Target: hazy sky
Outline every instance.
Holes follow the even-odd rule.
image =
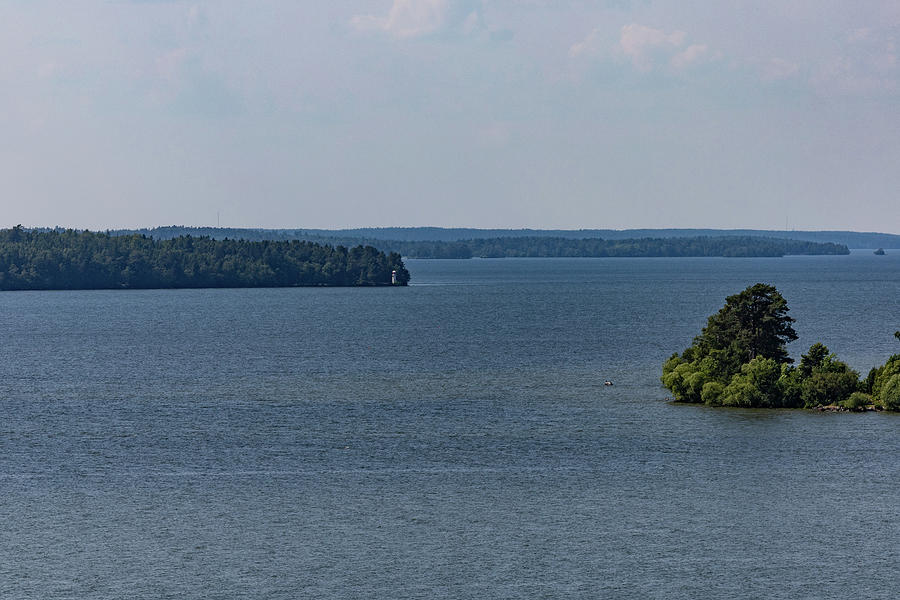
[[[295,227],[403,226],[420,225],[541,228],[732,227],[900,231],[900,3],[896,0],[599,1],[575,0],[170,0],[0,0],[0,163],[2,167],[2,224],[103,228],[188,224],[234,226]]]

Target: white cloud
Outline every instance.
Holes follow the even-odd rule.
[[[202,7],[196,5],[189,7],[186,17],[186,21],[187,27],[191,30],[196,30],[205,26],[208,22],[206,13]]]
[[[671,60],[671,65],[678,69],[683,69],[704,59],[708,54],[708,46],[704,44],[692,44],[683,51],[675,55]]]
[[[854,95],[865,95],[886,93],[893,94],[900,92],[900,61],[898,61],[898,28],[882,27],[880,28],[859,28],[850,32],[841,48],[839,53],[819,63],[813,70],[810,81],[821,93],[832,93]]]
[[[394,0],[392,7],[386,16],[358,15],[352,18],[351,26],[360,31],[381,31],[398,38],[412,38],[430,35],[450,29],[458,29],[461,33],[470,34],[479,28],[481,20],[478,7],[471,2],[463,2],[456,0]]]
[[[870,39],[872,32],[871,28],[865,27],[855,29],[850,33],[848,37],[848,41],[853,42],[857,42],[864,41]]]
[[[666,65],[679,71],[700,62],[720,57],[720,53],[711,53],[708,45],[697,43],[685,46],[687,36],[685,32],[678,30],[670,32],[637,24],[630,24],[622,27],[617,41],[613,44],[608,39],[604,39],[604,35],[600,28],[595,28],[582,41],[571,46],[569,50],[569,57],[583,57],[625,56],[637,70],[649,71],[660,65]]]
[[[659,54],[669,54],[683,45],[686,35],[683,31],[675,31],[668,34],[660,30],[636,24],[630,24],[622,28],[620,40],[620,49],[632,62],[635,67],[641,70],[650,70],[654,65]]]
[[[863,96],[884,93],[895,94],[900,92],[900,76],[896,73],[887,73],[882,69],[873,68],[872,64],[864,64],[853,58],[845,56],[839,56],[819,65],[809,80],[823,95],[858,95]],[[880,57],[885,62],[890,62],[890,57]]]
[[[462,26],[462,31],[466,34],[470,34],[475,32],[479,28],[480,24],[480,17],[477,11],[471,11],[465,19]]]
[[[763,80],[770,82],[784,80],[788,79],[797,74],[799,70],[799,66],[795,63],[776,57],[774,57],[762,66],[762,74]]]
[[[64,71],[64,67],[59,61],[50,60],[39,65],[37,69],[37,75],[39,79],[43,79],[45,80],[54,78]]]
[[[170,82],[177,80],[180,76],[184,66],[187,61],[194,57],[189,49],[185,47],[179,47],[164,53],[156,58],[155,65],[157,75],[162,79]]]
[[[511,134],[509,126],[504,123],[495,122],[487,125],[476,130],[476,139],[480,146],[495,147],[502,147],[507,146],[510,140]]]
[[[595,57],[603,54],[602,34],[599,28],[594,28],[583,41],[575,44],[570,47],[569,54],[572,58],[582,56]]]

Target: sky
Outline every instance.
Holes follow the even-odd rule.
[[[895,0],[607,0],[212,0],[0,0],[0,225],[56,226],[97,229],[170,225],[297,228],[400,226],[583,228],[698,227],[900,232],[900,3]]]

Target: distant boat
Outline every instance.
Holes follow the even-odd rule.
[[[885,255],[885,252],[883,248],[879,248],[873,252],[875,253],[873,254],[881,256]]]
[[[611,386],[614,384],[609,380],[605,380],[604,383],[605,386]]]

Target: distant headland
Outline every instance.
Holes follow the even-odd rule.
[[[162,239],[186,234],[208,236],[218,240],[227,237],[231,239],[274,240],[303,239],[316,242],[323,239],[344,240],[366,240],[384,242],[454,242],[500,238],[542,238],[624,240],[711,237],[759,237],[840,244],[855,249],[900,248],[900,235],[886,233],[839,230],[817,231],[788,230],[683,228],[641,229],[493,229],[426,227],[402,227],[327,229],[301,228],[279,229],[228,228],[171,226],[148,229],[116,230],[110,233],[139,233]],[[385,245],[372,243],[378,248]]]
[[[19,226],[0,231],[0,290],[42,290],[259,287],[322,286],[374,286],[407,285],[410,276],[399,254],[382,252],[370,246],[331,246],[302,241],[279,241],[218,240],[187,235],[166,239],[154,239],[140,234],[116,235],[68,230],[31,231]]]
[[[497,230],[418,228],[380,228],[336,230],[302,229],[245,229],[171,226],[148,229],[108,231],[112,235],[145,235],[159,240],[185,236],[262,241],[288,241],[299,240],[334,246],[368,245],[409,258],[448,259],[522,257],[778,257],[788,255],[836,255],[849,254],[848,245],[842,238],[860,243],[860,236],[875,235],[882,246],[890,246],[891,236],[896,238],[895,245],[900,246],[900,237],[886,234],[852,234],[848,232],[789,232],[798,236],[793,238],[786,237],[784,232],[767,232],[752,230],[581,230],[575,231],[553,230]],[[830,237],[826,233],[843,235]]]

